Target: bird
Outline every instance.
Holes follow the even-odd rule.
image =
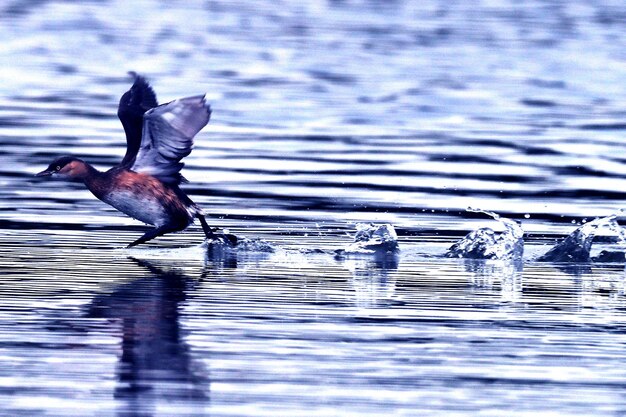
[[[200,95],[177,99],[159,106],[154,90],[144,76],[131,72],[134,82],[128,91],[123,94],[119,102],[117,114],[125,133],[127,145],[126,153],[119,164],[106,171],[102,172],[83,160],[72,156],[61,156],[52,161],[46,169],[36,174],[37,178],[57,176],[67,179],[82,181],[95,197],[131,217],[154,227],[126,247],[130,248],[165,234],[184,230],[198,218],[207,239],[222,242],[232,246],[236,244],[236,235],[219,233],[207,224],[204,212],[180,187],[180,183],[187,182],[180,173],[183,166],[181,159],[189,155],[193,147],[195,135],[208,124],[211,114],[211,108],[204,95]]]

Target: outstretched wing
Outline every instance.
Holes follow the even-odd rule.
[[[128,73],[134,77],[134,82],[130,89],[125,93],[121,97],[118,108],[118,116],[124,128],[127,142],[127,151],[120,165],[125,166],[132,164],[141,144],[142,136],[143,116],[146,111],[158,106],[156,96],[153,90],[144,77],[132,72]]]
[[[204,96],[195,96],[176,100],[157,107],[145,113],[143,127],[141,145],[131,169],[135,171],[152,175],[164,182],[178,184],[182,181],[180,171],[184,165],[180,160],[189,154],[193,146],[193,137],[210,121],[211,109]]]

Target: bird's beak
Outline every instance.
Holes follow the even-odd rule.
[[[35,175],[36,177],[51,176],[54,172],[55,171],[45,170],[41,172],[40,172]]]

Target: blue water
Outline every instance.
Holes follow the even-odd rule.
[[[625,279],[623,265],[541,264],[534,260],[585,221],[622,212],[626,186],[626,121],[626,10],[622,1],[414,1],[370,1],[251,2],[233,1],[92,1],[83,3],[33,0],[0,3],[0,362],[0,414],[14,416],[254,416],[443,415],[448,416],[625,415],[626,359],[623,336]],[[199,225],[133,250],[121,249],[143,233],[146,227],[98,201],[79,184],[33,178],[57,155],[74,154],[105,170],[122,159],[125,143],[116,112],[119,97],[130,85],[129,69],[148,76],[161,102],[207,92],[213,109],[212,121],[198,136],[183,173],[191,182],[183,187],[211,216],[211,224],[274,245],[275,253],[208,254],[200,245],[203,235]],[[522,222],[526,241],[523,261],[482,261],[440,258],[451,244],[476,227],[499,227],[495,221],[467,207],[491,211]],[[349,244],[358,222],[394,224],[402,251],[395,257],[335,257],[331,252]]]

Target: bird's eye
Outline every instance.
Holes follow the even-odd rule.
[[[56,166],[55,170],[56,168],[56,171],[60,171],[61,167],[60,166]]]

